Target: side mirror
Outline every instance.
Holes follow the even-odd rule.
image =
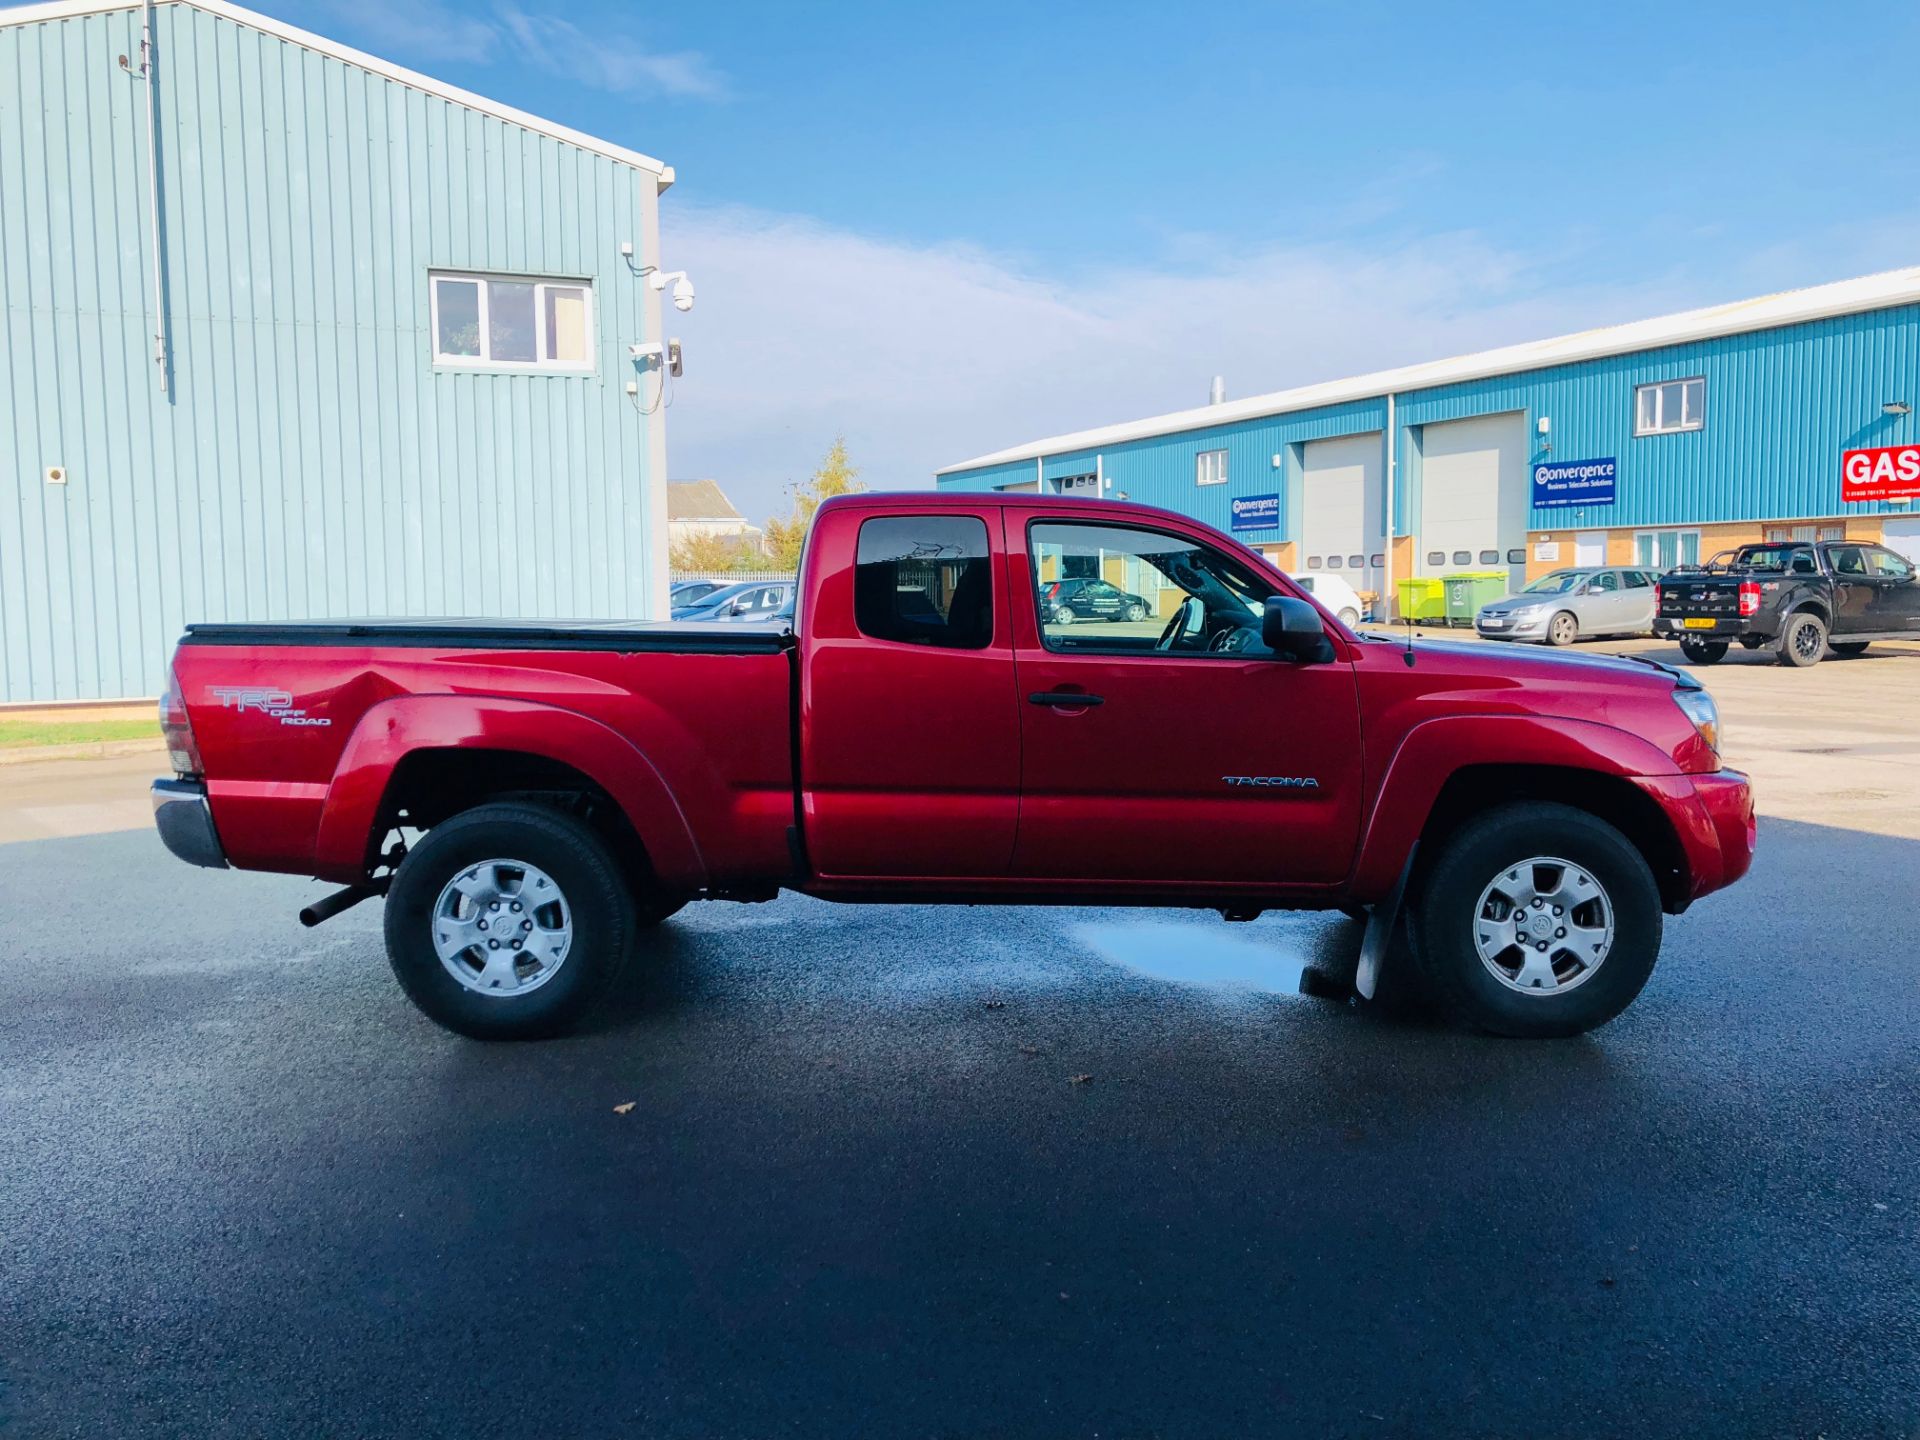
[[[1262,620],[1262,641],[1276,656],[1301,663],[1326,663],[1333,659],[1333,651],[1319,611],[1308,602],[1289,596],[1271,596],[1265,602]]]

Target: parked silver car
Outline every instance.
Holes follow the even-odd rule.
[[[1640,568],[1578,567],[1556,570],[1532,582],[1524,590],[1482,607],[1475,620],[1476,630],[1484,638],[1541,641],[1553,645],[1566,645],[1586,636],[1650,634],[1656,608],[1655,571]]]

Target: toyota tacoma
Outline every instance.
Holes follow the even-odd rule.
[[[1433,1000],[1458,1021],[1507,1036],[1567,1036],[1606,1022],[1636,998],[1656,963],[1664,919],[1747,872],[1756,831],[1748,779],[1721,766],[1715,704],[1692,678],[1651,662],[1539,654],[1355,633],[1250,549],[1188,518],[1132,504],[1048,497],[868,494],[823,505],[804,557],[793,627],[428,620],[194,624],[179,643],[161,713],[174,775],[154,784],[156,824],[170,850],[194,864],[310,875],[342,887],[301,912],[307,924],[383,895],[385,947],[398,982],[428,1016],[459,1033],[492,1039],[552,1034],[572,1024],[657,927],[690,901],[766,901],[786,889],[841,902],[1196,906],[1244,920],[1271,908],[1367,912],[1356,988],[1370,995],[1398,925]],[[1098,578],[1138,598],[1147,618],[1057,622],[1044,598],[1056,582]]]

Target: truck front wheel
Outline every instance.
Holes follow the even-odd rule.
[[[537,1038],[560,1033],[572,1025],[618,972],[632,941],[636,923],[634,901],[614,860],[593,830],[571,815],[533,804],[500,803],[480,806],[435,825],[407,855],[389,889],[384,922],[389,961],[400,984],[419,1009],[448,1030],[479,1039]]]
[[[1619,830],[1586,812],[1556,803],[1530,802],[1500,807],[1469,822],[1446,840],[1409,913],[1413,953],[1437,1005],[1454,1020],[1478,1029],[1513,1037],[1563,1037],[1585,1032],[1615,1018],[1639,993],[1651,973],[1661,943],[1662,911],[1657,885],[1644,858]]]

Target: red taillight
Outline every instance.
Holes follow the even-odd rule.
[[[1760,607],[1761,599],[1761,587],[1757,582],[1746,581],[1739,584],[1738,597],[1739,613],[1741,617],[1749,617],[1756,613]]]
[[[1060,582],[1053,582],[1048,585],[1046,592],[1046,598],[1052,600],[1056,598],[1060,587]]]
[[[179,696],[179,683],[176,677],[170,675],[170,688],[160,697],[158,707],[161,732],[165,740],[171,765],[176,774],[183,776],[197,776],[203,773],[203,766],[184,703]]]
[[[1655,587],[1655,599],[1656,613],[1659,613],[1664,607],[1664,587],[1656,583]]]

